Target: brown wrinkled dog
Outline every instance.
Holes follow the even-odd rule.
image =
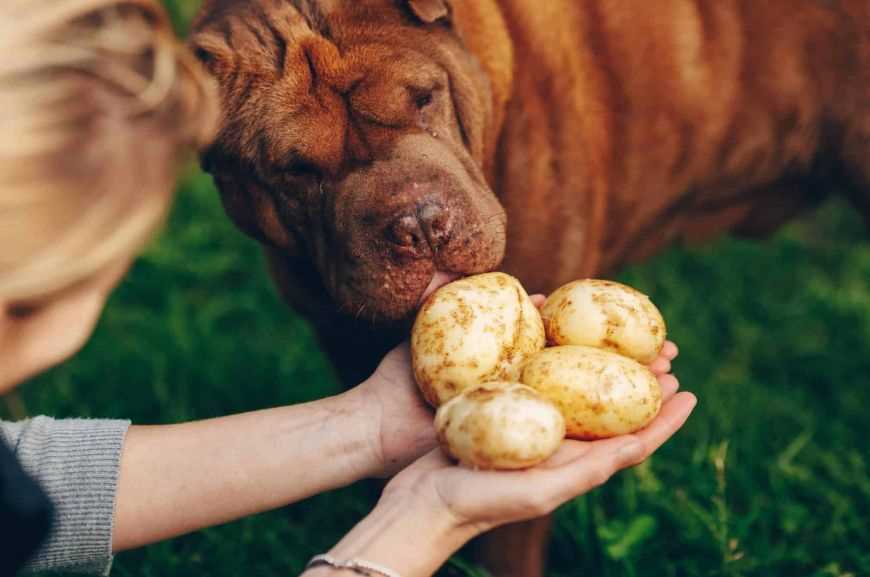
[[[573,278],[605,275],[674,241],[696,241],[724,231],[763,235],[837,188],[870,218],[870,3],[866,0],[261,0],[207,0],[194,29],[193,47],[222,85],[223,129],[203,162],[214,175],[227,210],[239,227],[264,243],[275,276],[288,302],[313,321],[344,379],[357,383],[398,338],[437,271],[467,274],[500,268],[518,276],[530,291],[546,292]],[[543,545],[506,530],[491,569],[502,575],[539,575]]]

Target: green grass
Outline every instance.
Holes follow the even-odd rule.
[[[552,576],[870,576],[870,480],[866,405],[870,382],[870,234],[850,208],[835,202],[764,243],[727,239],[702,248],[672,250],[649,263],[625,272],[621,278],[651,295],[661,307],[682,353],[675,367],[685,388],[697,392],[701,405],[683,431],[646,464],[616,477],[606,486],[561,508],[551,549]],[[174,422],[308,400],[338,391],[329,366],[317,350],[308,327],[280,303],[271,286],[256,245],[236,232],[224,215],[209,179],[196,172],[185,176],[169,226],[115,294],[93,339],[77,358],[23,388],[23,405],[31,415],[129,417],[138,423]],[[371,488],[363,484],[279,510],[116,557],[113,575],[138,577],[292,575],[314,554],[327,550],[373,503]],[[446,575],[479,575],[466,559],[443,571]],[[191,11],[188,3],[175,4],[180,30]]]
[[[682,352],[676,368],[685,386],[700,395],[700,406],[684,431],[644,466],[616,477],[608,486],[562,508],[552,546],[553,575],[821,575],[870,575],[870,531],[865,521],[870,502],[865,401],[870,383],[870,237],[855,213],[836,202],[764,244],[728,239],[698,250],[674,249],[651,263],[626,272],[622,278],[652,295],[662,308]],[[169,228],[138,263],[114,296],[92,341],[76,359],[24,388],[26,410],[60,416],[128,417],[139,423],[175,422],[313,399],[338,390],[308,328],[277,300],[254,243],[243,238],[229,224],[208,178],[196,173],[185,178]],[[357,486],[273,512],[117,557],[116,576],[220,575],[291,575],[314,553],[328,549],[372,504],[370,488]],[[455,564],[453,574],[474,575]]]
[[[865,401],[870,385],[870,235],[850,208],[834,203],[765,244],[729,239],[695,250],[674,249],[649,264],[627,271],[621,278],[652,295],[668,319],[672,336],[683,348],[676,369],[685,387],[699,394],[700,406],[684,430],[647,464],[617,477],[605,487],[560,509],[552,547],[553,575],[759,575],[870,575],[870,488]],[[208,177],[193,172],[184,179],[168,229],[139,261],[113,298],[93,339],[76,359],[23,388],[23,402],[30,415],[130,417],[137,423],[176,422],[313,399],[339,390],[309,331],[276,297],[255,244],[239,235],[227,220]],[[362,484],[290,507],[119,556],[113,574],[144,576],[200,575],[220,576],[294,574],[312,554],[328,549],[372,504],[371,488]],[[464,563],[455,563],[450,574],[475,575]]]

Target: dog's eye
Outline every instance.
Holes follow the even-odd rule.
[[[290,176],[298,178],[319,178],[322,174],[320,169],[313,163],[301,159],[299,160],[295,160],[283,167],[283,172]]]
[[[433,103],[434,99],[433,89],[417,89],[412,91],[413,100],[415,105],[418,110],[421,110],[427,107]]]
[[[416,97],[415,102],[416,106],[421,109],[427,107],[432,103],[433,99],[433,95],[430,93],[426,93]]]
[[[194,53],[196,57],[201,63],[207,67],[211,64],[214,58],[213,55],[204,48],[200,47],[196,47]]]

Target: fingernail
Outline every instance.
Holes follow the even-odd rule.
[[[622,462],[633,462],[641,458],[643,454],[643,448],[642,444],[636,441],[632,441],[620,448],[618,452],[618,456]]]

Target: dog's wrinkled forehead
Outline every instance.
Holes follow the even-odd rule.
[[[204,7],[199,20],[195,22],[192,43],[199,57],[219,80],[222,92],[224,117],[221,132],[214,148],[229,157],[245,159],[265,170],[274,170],[286,165],[298,164],[301,157],[308,164],[340,165],[346,136],[342,130],[343,99],[374,70],[382,79],[399,68],[415,72],[416,78],[389,78],[392,83],[412,90],[429,88],[434,83],[432,70],[427,71],[426,62],[411,60],[416,48],[428,45],[423,36],[433,26],[443,28],[449,17],[448,4],[443,0],[291,0],[252,0],[248,2],[229,0],[211,0]],[[307,141],[318,158],[306,158],[306,151],[295,150],[302,141]],[[435,60],[431,53],[422,59]]]
[[[256,0],[241,2],[234,0],[204,0],[202,8],[193,23],[193,31],[198,32],[216,26],[220,26],[230,18],[252,16],[291,26],[296,22],[301,23],[316,33],[329,36],[329,23],[327,17],[339,9],[343,2],[339,0]],[[274,19],[267,17],[273,15]]]
[[[319,27],[327,22],[325,17],[340,10],[350,2],[359,5],[371,4],[381,8],[384,2],[369,2],[357,0],[291,0],[295,7],[307,18],[314,28],[322,32],[324,29]],[[408,10],[423,23],[432,23],[444,19],[449,18],[450,14],[449,0],[404,0],[393,3]]]
[[[419,45],[421,29],[449,28],[451,12],[447,0],[250,0],[242,2],[235,0],[206,0],[204,5],[193,25],[195,47],[202,49],[201,55],[208,59],[214,56],[201,34],[205,32],[216,33],[232,50],[247,49],[236,64],[254,64],[257,56],[275,52],[275,48],[287,48],[288,42],[299,42],[313,36],[331,43],[343,50],[348,42],[359,42],[362,36],[367,36],[374,42],[402,43],[403,38],[389,35],[399,27],[411,34],[409,46]],[[261,50],[252,47],[252,38]],[[246,40],[238,37],[253,36]]]

